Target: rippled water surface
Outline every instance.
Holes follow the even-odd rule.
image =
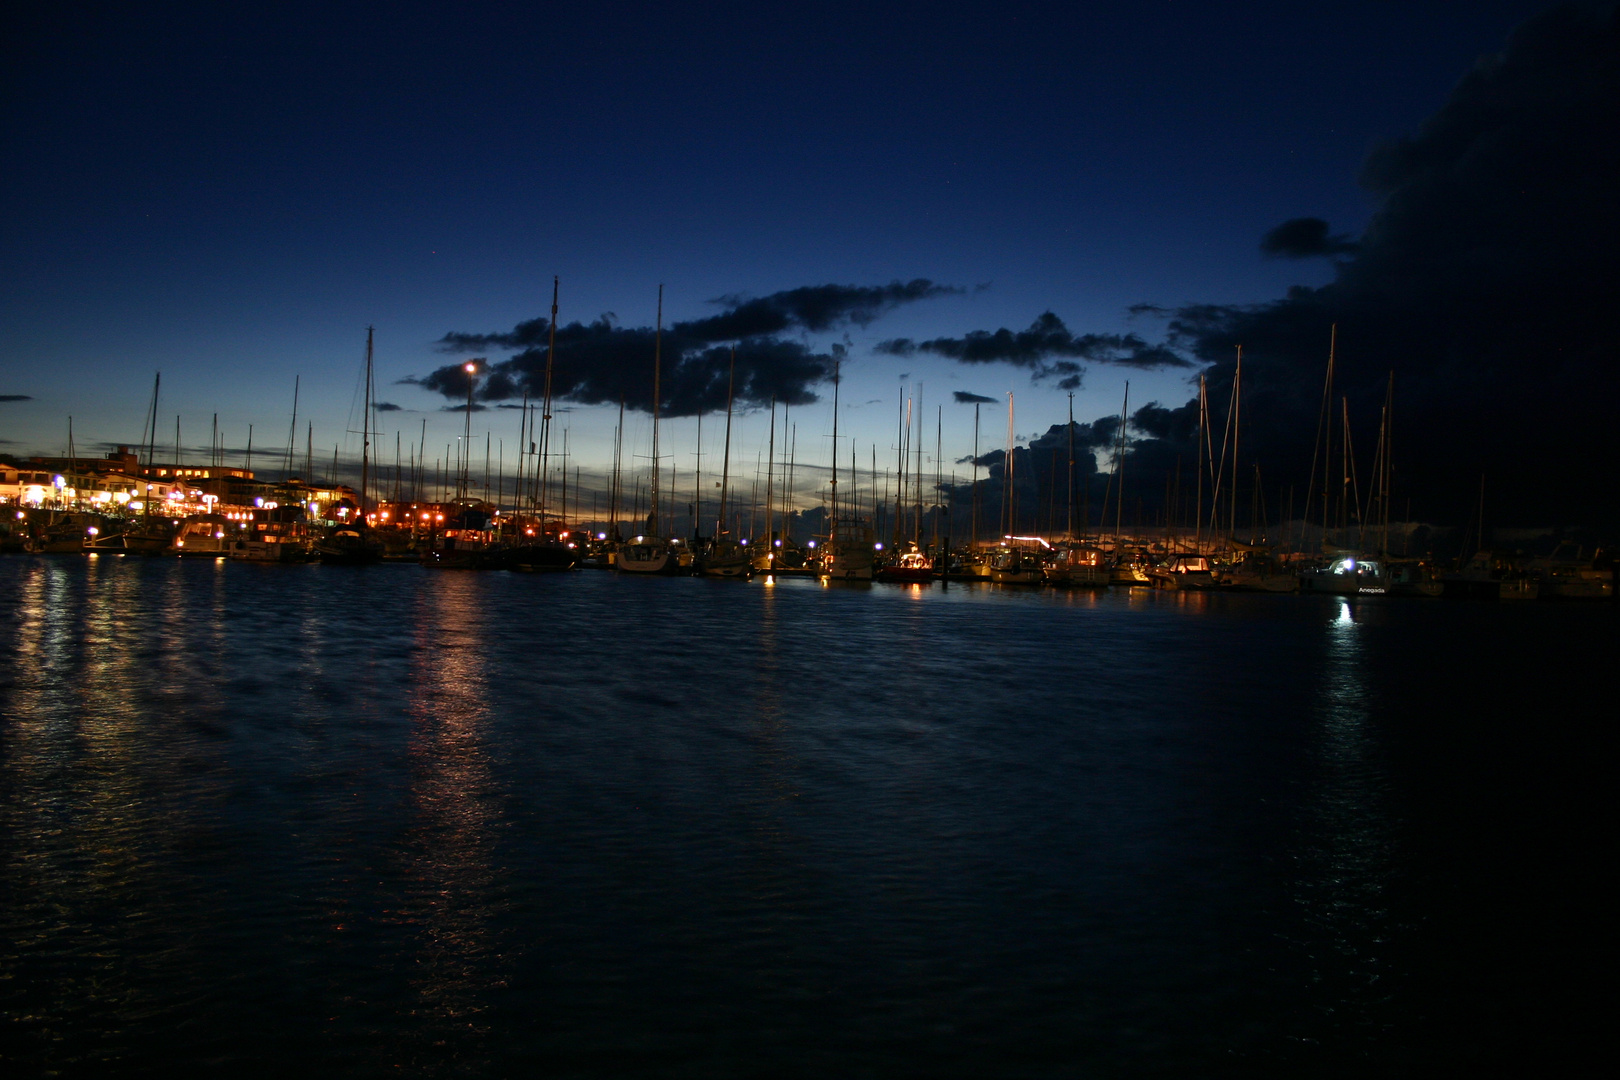
[[[248,1074],[660,1076],[1433,1075],[1519,1053],[1568,1053],[1599,1029],[1598,999],[1583,987],[1607,946],[1593,936],[1611,807],[1599,750],[1612,720],[1613,609],[1265,596],[919,588],[487,573],[99,558],[0,558],[0,1050],[7,1075]]]

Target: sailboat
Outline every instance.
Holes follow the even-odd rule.
[[[123,548],[127,553],[146,554],[165,554],[173,552],[176,530],[173,523],[160,515],[153,516],[151,484],[142,485],[148,490],[141,497],[141,517],[138,524],[134,523],[124,530],[121,539]],[[155,377],[149,429],[151,435],[146,439],[147,473],[154,473],[155,441],[161,371]]]
[[[619,546],[614,565],[616,570],[623,573],[652,574],[673,573],[679,568],[668,540],[659,534],[659,420],[661,365],[661,315],[663,286],[660,284],[656,324],[652,412],[652,462],[649,511],[645,531],[628,539]]]
[[[902,425],[898,439],[900,467],[896,501],[896,518],[894,552],[888,560],[874,569],[873,580],[888,583],[915,584],[930,584],[934,577],[934,563],[921,544],[922,515],[921,438],[917,439],[917,465],[910,469],[910,478],[915,490],[915,510],[913,518],[913,536],[908,540],[902,540],[905,490],[912,435],[912,401],[908,398],[902,416]],[[920,407],[917,411],[920,428]]]
[[[554,290],[551,308],[544,393],[542,398],[539,490],[541,494],[539,535],[526,537],[505,552],[506,568],[521,572],[567,571],[574,568],[578,561],[579,550],[576,544],[569,542],[565,523],[560,520],[548,527],[547,523],[549,439],[553,398],[553,368],[560,279],[554,276]]]
[[[828,537],[822,556],[822,577],[830,580],[869,581],[873,578],[874,540],[871,525],[860,520],[853,511],[843,521],[838,518],[837,485],[837,444],[839,385],[839,365],[835,360],[834,385],[833,453]]]
[[[358,493],[359,503],[354,521],[341,524],[316,544],[316,553],[323,564],[360,565],[381,562],[385,545],[369,526],[366,511],[369,482],[369,456],[370,418],[373,382],[373,327],[368,327],[366,351],[363,412],[361,485]]]
[[[752,558],[747,548],[731,537],[726,527],[729,489],[729,463],[734,393],[735,347],[731,351],[730,371],[728,378],[727,418],[724,448],[719,515],[713,538],[697,560],[697,572],[705,576],[743,578],[750,576],[752,569]]]

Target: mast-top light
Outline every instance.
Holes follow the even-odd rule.
[[[472,374],[476,372],[476,366],[474,362],[469,362],[464,365],[464,369],[467,373]]]

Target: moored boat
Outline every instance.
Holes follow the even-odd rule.
[[[1109,584],[1109,572],[1102,552],[1096,548],[1076,543],[1069,543],[1058,546],[1044,568],[1045,580],[1054,586],[1073,587],[1101,587]]]
[[[1152,586],[1163,589],[1212,589],[1216,582],[1210,559],[1203,555],[1175,554],[1164,562],[1148,567],[1146,571]]]
[[[913,584],[930,584],[935,576],[933,561],[921,551],[911,550],[902,553],[895,559],[880,566],[874,567],[873,579],[881,582]]]

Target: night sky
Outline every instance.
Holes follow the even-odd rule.
[[[769,396],[791,401],[802,462],[828,451],[832,359],[844,365],[842,433],[854,433],[861,462],[891,460],[898,394],[944,411],[945,471],[971,452],[972,412],[956,395],[985,396],[985,451],[1005,440],[1008,390],[1024,441],[1066,421],[1070,389],[1079,422],[1116,414],[1130,379],[1137,453],[1153,469],[1186,451],[1191,380],[1206,369],[1223,409],[1233,346],[1245,345],[1245,415],[1267,476],[1305,478],[1331,324],[1339,323],[1342,386],[1367,468],[1386,376],[1395,371],[1400,478],[1420,517],[1464,514],[1487,470],[1501,513],[1543,521],[1613,517],[1611,409],[1615,355],[1618,52],[1614,6],[1506,2],[1435,5],[1134,4],[1125,9],[909,5],[678,9],[289,5],[255,13],[166,5],[87,6],[6,16],[0,318],[0,454],[63,453],[70,414],[80,450],[139,440],[155,370],[163,371],[160,431],[201,459],[215,412],[235,461],[253,424],[255,456],[287,444],[295,376],[302,378],[298,446],[312,421],[317,459],[357,453],[358,385],[367,325],[375,326],[384,446],[426,437],[431,459],[462,429],[455,364],[476,355],[494,364],[473,426],[510,454],[519,426],[511,405],[538,369],[553,276],[561,278],[558,360],[571,449],[587,471],[608,464],[618,399],[645,406],[658,285],[665,285],[667,451],[689,471],[696,414],[705,410],[704,456],[718,451],[726,356],[737,345],[742,420],[732,454],[750,464],[764,443]],[[626,432],[647,454],[644,414]]]

